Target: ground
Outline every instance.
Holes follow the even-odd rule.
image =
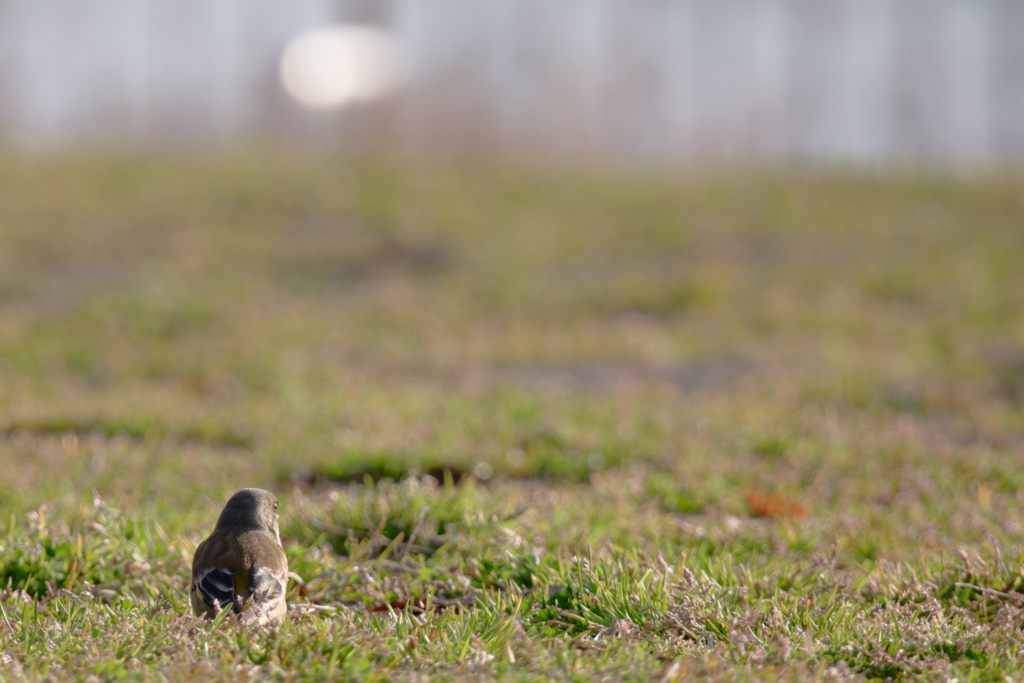
[[[6,153],[0,164],[0,573],[0,679],[121,680],[837,680],[867,678],[1002,680],[1024,675],[1024,183],[1020,176],[952,178],[789,172],[647,173],[301,157],[267,152],[215,156]],[[282,499],[282,535],[292,568],[290,620],[278,628],[253,630],[194,620],[188,613],[189,562],[229,494],[248,485],[270,488]]]

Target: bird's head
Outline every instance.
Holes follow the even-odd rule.
[[[229,499],[222,512],[216,525],[217,529],[227,528],[232,529],[260,530],[272,534],[280,544],[278,520],[278,501],[275,495],[268,491],[256,488],[247,488],[236,493]]]

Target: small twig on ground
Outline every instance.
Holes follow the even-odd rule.
[[[341,536],[353,535],[357,538],[365,539],[370,538],[370,534],[365,531],[349,528],[332,525],[312,518],[307,518],[306,521],[316,529]]]
[[[307,517],[305,521],[318,530],[341,536],[351,535],[356,538],[363,539],[374,539],[373,546],[383,545],[379,542],[378,533],[372,534],[361,530],[337,526]],[[410,542],[401,543],[396,547],[402,550],[402,557],[410,553],[420,554],[428,557],[433,555],[438,548],[413,544],[410,537]],[[379,534],[380,538],[386,538],[383,534]],[[382,530],[383,526],[378,528]]]
[[[967,583],[959,582],[955,582],[954,586],[958,588],[967,588],[979,591],[979,592],[991,594],[1005,599],[1009,599],[1013,597],[1011,594]]]
[[[531,506],[529,504],[521,506],[506,516],[500,521],[507,522],[517,518],[529,510]]]
[[[407,556],[411,548],[415,547],[414,545],[418,532],[426,514],[430,509],[428,505],[427,507],[422,508],[419,514],[418,519],[411,532],[408,540],[403,551],[401,548],[397,554],[396,552],[396,559],[400,561]]]
[[[7,616],[2,604],[0,604],[0,613],[2,613],[5,622],[11,634],[15,635],[14,630]]]

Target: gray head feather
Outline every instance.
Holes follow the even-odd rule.
[[[235,493],[227,502],[217,522],[216,529],[257,530],[268,532],[280,542],[278,526],[278,502],[276,496],[268,491],[256,488],[248,488]]]

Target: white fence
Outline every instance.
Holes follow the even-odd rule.
[[[709,160],[768,162],[800,160],[878,164],[981,165],[1024,162],[1024,0],[0,0],[0,135],[21,144],[230,144],[252,140],[336,146],[383,146],[448,153],[492,153],[677,165]],[[324,114],[303,113],[281,93],[276,63],[287,40],[305,29],[337,21],[369,21],[389,26],[405,44],[415,69],[407,90],[389,103]]]

